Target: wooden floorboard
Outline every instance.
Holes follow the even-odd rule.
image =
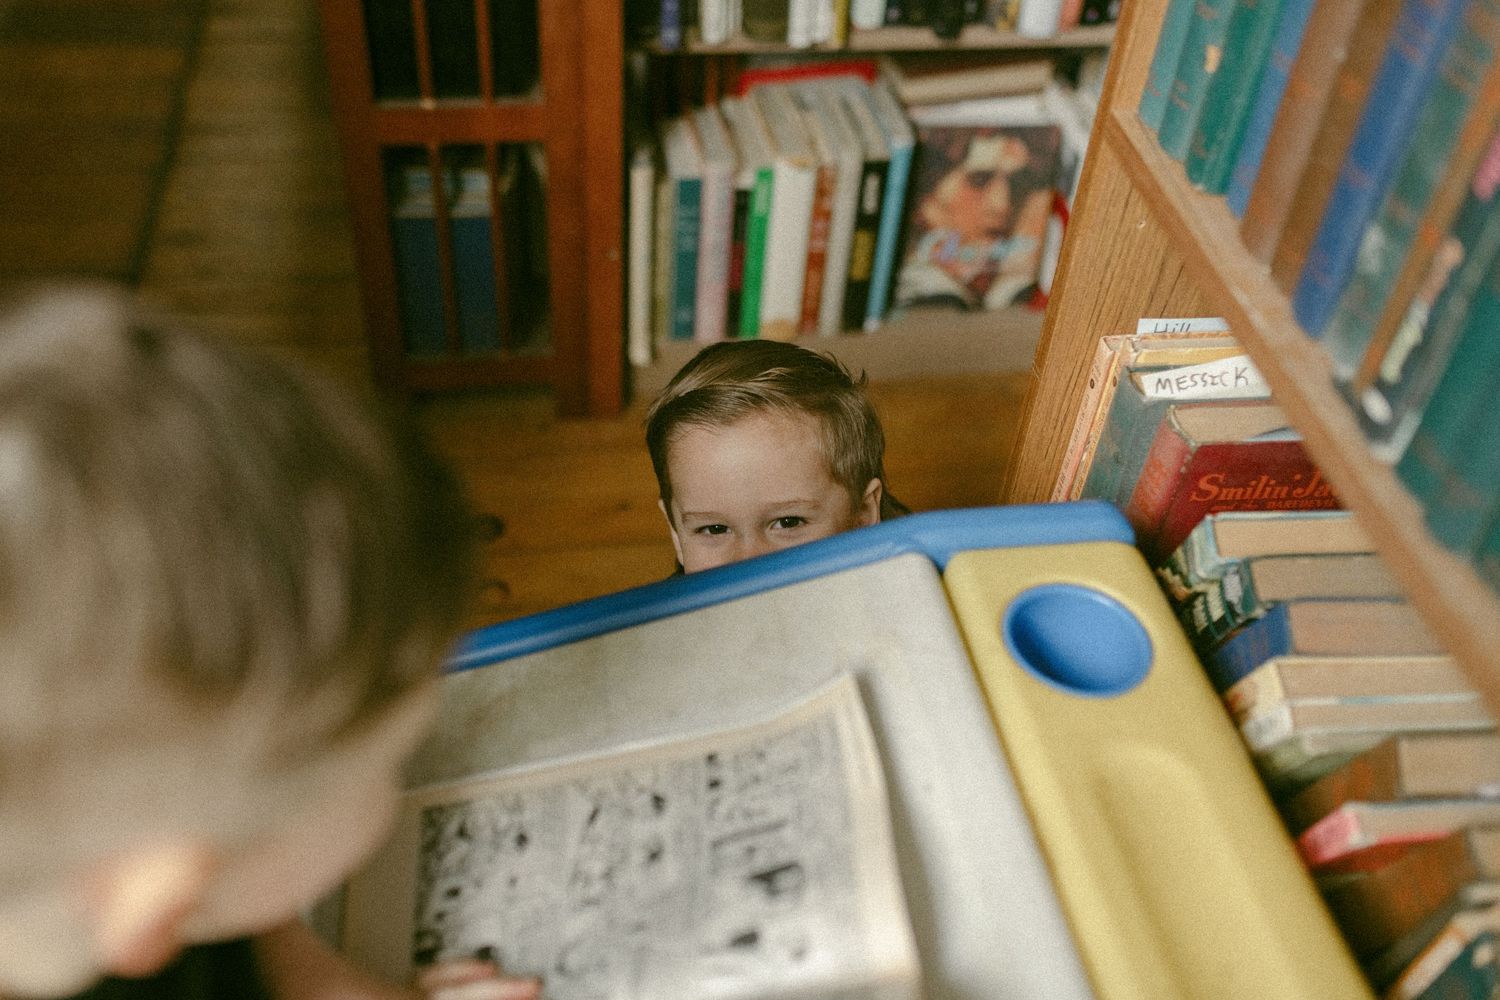
[[[30,128],[52,171],[12,148],[0,156],[0,279],[47,272],[103,274],[134,281],[145,299],[203,329],[272,349],[368,391],[368,364],[349,219],[313,4],[300,0],[110,0],[28,0],[20,5],[0,0],[0,92],[21,94],[0,112],[8,136]],[[437,447],[458,469],[474,505],[491,529],[482,554],[482,580],[469,623],[486,624],[662,578],[674,562],[643,441],[643,399],[615,418],[558,421],[551,396],[540,389],[444,395],[410,403]],[[887,470],[893,491],[916,510],[987,504],[999,495],[1025,372],[875,382],[870,389],[888,432]],[[114,74],[115,86],[104,87],[103,69]]]

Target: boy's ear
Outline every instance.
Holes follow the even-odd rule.
[[[680,566],[684,565],[682,547],[678,532],[665,500],[659,498],[658,507],[667,521],[677,561]]]
[[[872,478],[867,485],[859,504],[858,519],[861,526],[869,526],[880,522],[880,511],[883,494],[883,484],[880,478]]]
[[[204,844],[189,840],[176,840],[134,849],[105,862],[96,872],[90,887],[90,921],[101,966],[112,975],[137,978],[157,972],[175,957],[182,947],[181,928],[186,918],[192,913],[206,889],[214,867],[213,855]]]

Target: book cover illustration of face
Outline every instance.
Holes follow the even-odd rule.
[[[912,184],[906,246],[895,293],[895,306],[943,306],[968,310],[1004,308],[1027,297],[1036,284],[1059,164],[1060,131],[1053,125],[993,127],[928,127],[919,129],[919,164]]]

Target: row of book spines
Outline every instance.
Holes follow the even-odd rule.
[[[1118,18],[1119,0],[648,0],[630,6],[630,33],[635,40],[653,39],[663,51],[675,51],[694,39],[708,46],[724,45],[739,36],[756,42],[787,45],[792,48],[840,48],[847,45],[852,30],[876,30],[886,27],[930,28],[939,39],[956,39],[967,25],[983,25],[1028,36],[1049,37],[1081,27],[1112,23]]]
[[[1452,356],[1480,274],[1500,258],[1500,211],[1490,210],[1500,158],[1500,59],[1500,6],[1490,0],[1464,4],[1374,4],[1361,19],[1362,0],[1308,6],[1300,0],[1241,2],[1235,5],[1196,4],[1188,17],[1170,9],[1140,109],[1147,121],[1158,115],[1163,147],[1185,159],[1189,177],[1222,192],[1226,175],[1204,175],[1203,165],[1224,118],[1225,95],[1257,94],[1249,122],[1274,122],[1269,151],[1250,128],[1230,179],[1259,176],[1253,190],[1228,183],[1230,208],[1242,213],[1245,243],[1272,263],[1306,330],[1321,337],[1378,455],[1394,460],[1410,450],[1408,465],[1419,468],[1436,455],[1431,432],[1412,442],[1441,375],[1444,393],[1474,382],[1478,370]],[[1438,540],[1471,558],[1495,586],[1500,530],[1490,515],[1495,488],[1438,469],[1424,481],[1450,484],[1427,514]],[[1228,42],[1224,64],[1198,82],[1199,63],[1185,54],[1218,31]],[[1297,149],[1308,153],[1296,198],[1287,198]],[[1196,81],[1204,101],[1198,126],[1185,143]],[[1164,85],[1173,44],[1180,44],[1185,71]],[[1269,238],[1288,215],[1320,224],[1288,227],[1274,248]],[[1271,40],[1256,80],[1257,46]],[[1466,250],[1451,279],[1443,280],[1453,257]],[[1417,298],[1440,286],[1436,305]],[[1281,221],[1268,206],[1278,195]],[[1280,102],[1280,114],[1267,115],[1271,102]],[[1482,438],[1460,434],[1464,446]],[[1470,467],[1488,474],[1491,462]],[[1343,42],[1349,59],[1338,67]]]

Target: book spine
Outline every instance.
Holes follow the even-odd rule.
[[[870,280],[869,296],[863,321],[864,328],[868,333],[879,328],[890,302],[900,232],[904,214],[905,197],[914,153],[913,145],[905,144],[892,148],[884,186],[875,251]]]
[[[657,39],[659,47],[664,51],[675,51],[683,45],[683,27],[680,4],[683,0],[659,0],[659,25]]]
[[[730,15],[730,0],[699,0],[698,9],[699,13],[698,20],[699,33],[702,43],[708,45],[721,45],[730,38],[733,32]]]
[[[674,247],[675,183],[671,178],[663,176],[658,181],[655,194],[656,212],[653,256],[656,264],[653,270],[653,339],[664,342],[670,338],[672,314],[672,291],[675,286],[675,276],[673,272],[675,261]]]
[[[1237,0],[1229,19],[1224,42],[1222,64],[1213,75],[1205,96],[1202,110],[1193,129],[1184,165],[1189,180],[1211,194],[1221,194],[1226,190],[1229,176],[1270,51],[1282,6],[1282,0]]]
[[[749,186],[737,186],[734,195],[731,229],[728,284],[726,299],[726,336],[738,335],[743,302],[748,226],[753,187],[753,180]]]
[[[785,40],[787,45],[792,48],[810,48],[814,41],[816,12],[815,7],[819,0],[790,0],[787,11],[787,24]]]
[[[1295,834],[1301,832],[1348,801],[1390,801],[1403,796],[1396,760],[1398,743],[1387,741],[1353,759],[1347,764],[1282,802],[1280,808],[1289,829]]]
[[[696,312],[697,262],[698,255],[702,181],[696,178],[679,178],[676,183],[677,190],[673,234],[673,281],[670,337],[677,340],[689,340],[693,338]]]
[[[1179,489],[1170,496],[1168,508],[1163,515],[1150,553],[1156,561],[1170,553],[1207,513],[1225,510],[1311,510],[1338,509],[1339,501],[1299,440],[1261,440],[1203,445],[1194,452]]]
[[[1299,160],[1298,179],[1270,253],[1273,279],[1288,293],[1293,290],[1341,168],[1401,11],[1401,5],[1387,0],[1369,0],[1356,13],[1359,18],[1344,50],[1343,62],[1333,80],[1320,118],[1307,126],[1313,132],[1305,159]]]
[[[1027,37],[1046,38],[1057,34],[1063,0],[1021,0],[1016,29],[1017,34]]]
[[[735,180],[731,165],[717,162],[706,167],[701,189],[701,200],[695,307],[694,338],[706,342],[714,342],[725,338],[735,186]]]
[[[1323,895],[1335,920],[1356,957],[1363,958],[1379,952],[1419,926],[1480,873],[1469,856],[1462,837],[1449,837],[1412,846],[1401,858],[1362,877],[1341,880],[1324,888]]]
[[[1169,414],[1159,424],[1153,437],[1146,461],[1124,508],[1124,514],[1135,530],[1138,542],[1143,548],[1155,548],[1162,520],[1170,506],[1173,493],[1192,453],[1192,447]]]
[[[1243,218],[1274,125],[1315,4],[1314,0],[1285,0],[1262,75],[1229,176],[1226,192],[1226,202],[1235,218]]]
[[[1105,424],[1105,418],[1118,384],[1118,373],[1123,363],[1122,353],[1127,347],[1116,338],[1106,336],[1098,341],[1085,389],[1049,500],[1055,502],[1078,499],[1081,494],[1083,482],[1091,468]]]
[[[1500,410],[1493,403],[1500,363],[1500,268],[1493,268],[1485,286],[1475,300],[1472,312],[1446,369],[1420,419],[1415,435],[1396,467],[1397,475],[1425,508],[1429,529],[1440,542],[1463,555],[1473,553],[1479,546],[1488,515],[1500,493],[1500,462],[1482,458],[1500,426]]]
[[[1444,56],[1436,82],[1420,114],[1406,152],[1377,215],[1364,235],[1354,260],[1350,280],[1326,328],[1322,342],[1334,365],[1335,379],[1348,382],[1358,366],[1405,262],[1413,257],[1430,260],[1438,239],[1450,227],[1483,149],[1493,133],[1500,106],[1500,63],[1494,58],[1500,42],[1500,0],[1471,0],[1463,28]],[[1420,230],[1430,234],[1427,247],[1413,248]],[[1404,313],[1408,300],[1393,303]]]
[[[841,330],[861,177],[861,163],[856,159],[841,168],[841,177],[836,185],[833,209],[831,217],[827,259],[824,271],[822,298],[819,308],[818,335],[828,337],[837,335]]]
[[[456,207],[450,222],[450,235],[453,251],[453,274],[458,327],[461,347],[465,352],[478,354],[496,351],[500,349],[500,319],[498,307],[495,259],[491,238],[491,220],[487,202],[479,202],[466,211]]]
[[[848,43],[851,20],[851,6],[852,0],[835,0],[832,6],[832,22],[829,43],[836,48],[845,48]]]
[[[1463,998],[1469,1000],[1494,996],[1500,988],[1500,971],[1497,967],[1497,957],[1500,953],[1500,937],[1491,929],[1476,931],[1458,923],[1451,923],[1439,932],[1406,967],[1384,993],[1385,1000],[1442,1000],[1446,998]]]
[[[849,19],[852,28],[863,30],[872,30],[884,26],[885,20],[885,3],[881,0],[851,0]]]
[[[652,362],[651,315],[652,297],[651,293],[654,210],[654,169],[648,152],[633,159],[629,175],[629,213],[628,288],[627,355],[633,366],[644,367]]]
[[[1233,0],[1197,0],[1193,5],[1188,29],[1168,93],[1167,104],[1157,131],[1160,145],[1172,158],[1181,161],[1185,157],[1212,78],[1219,68],[1224,54],[1223,45],[1233,7]]]
[[[1264,616],[1250,623],[1229,638],[1205,658],[1204,665],[1216,689],[1222,693],[1272,656],[1283,654],[1292,648],[1290,613],[1287,605],[1276,605]]]
[[[957,39],[961,33],[965,22],[965,0],[929,0],[930,4],[929,26],[937,38],[947,40]]]
[[[751,194],[747,221],[739,329],[740,338],[753,338],[759,335],[763,281],[768,243],[769,224],[774,197],[774,172],[769,166],[757,170]]]
[[[1212,650],[1230,633],[1262,610],[1253,593],[1249,576],[1245,575],[1210,581],[1194,589],[1182,603],[1179,609],[1179,619],[1199,650]],[[1231,578],[1236,580],[1246,588],[1237,592],[1230,582]]]
[[[1076,29],[1082,22],[1084,0],[1063,0],[1059,15],[1057,27],[1058,34]]]
[[[1127,504],[1155,438],[1155,432],[1166,409],[1166,402],[1153,407],[1131,380],[1128,371],[1122,369],[1115,372],[1118,382],[1103,429],[1098,439],[1080,496],[1109,500],[1118,504]]]
[[[436,228],[431,209],[422,212],[398,212],[391,226],[397,278],[397,295],[402,327],[403,346],[408,356],[446,352],[446,330]]]
[[[800,335],[813,335],[818,331],[823,288],[825,279],[837,167],[832,163],[825,163],[818,169],[809,229],[798,333]]]
[[[862,174],[851,244],[842,320],[843,329],[862,329],[868,305],[871,281],[888,165],[887,160],[865,161]]]
[[[907,0],[885,0],[883,26],[898,26],[905,23],[905,11]]]
[[[1397,164],[1413,132],[1423,102],[1431,89],[1442,57],[1457,32],[1467,0],[1407,0],[1370,92],[1369,99],[1311,244],[1292,301],[1294,314],[1307,334],[1320,337],[1348,281],[1360,239],[1388,187]]]
[[[1339,809],[1316,822],[1297,837],[1298,851],[1309,868],[1326,864],[1354,851],[1380,843],[1418,843],[1443,836],[1446,831],[1429,830],[1386,837],[1378,837],[1365,828],[1358,814],[1347,809]]]
[[[775,192],[767,232],[761,288],[759,337],[788,341],[794,338],[800,318],[816,171],[812,166],[779,159],[773,167]]]
[[[1474,188],[1453,231],[1454,250],[1462,258],[1433,303],[1425,323],[1419,314],[1411,319],[1384,353],[1373,384],[1358,394],[1362,426],[1376,455],[1389,461],[1399,460],[1409,443],[1432,392],[1445,370],[1464,330],[1475,297],[1500,253],[1500,203],[1493,197],[1500,186],[1500,176],[1476,175]]]

